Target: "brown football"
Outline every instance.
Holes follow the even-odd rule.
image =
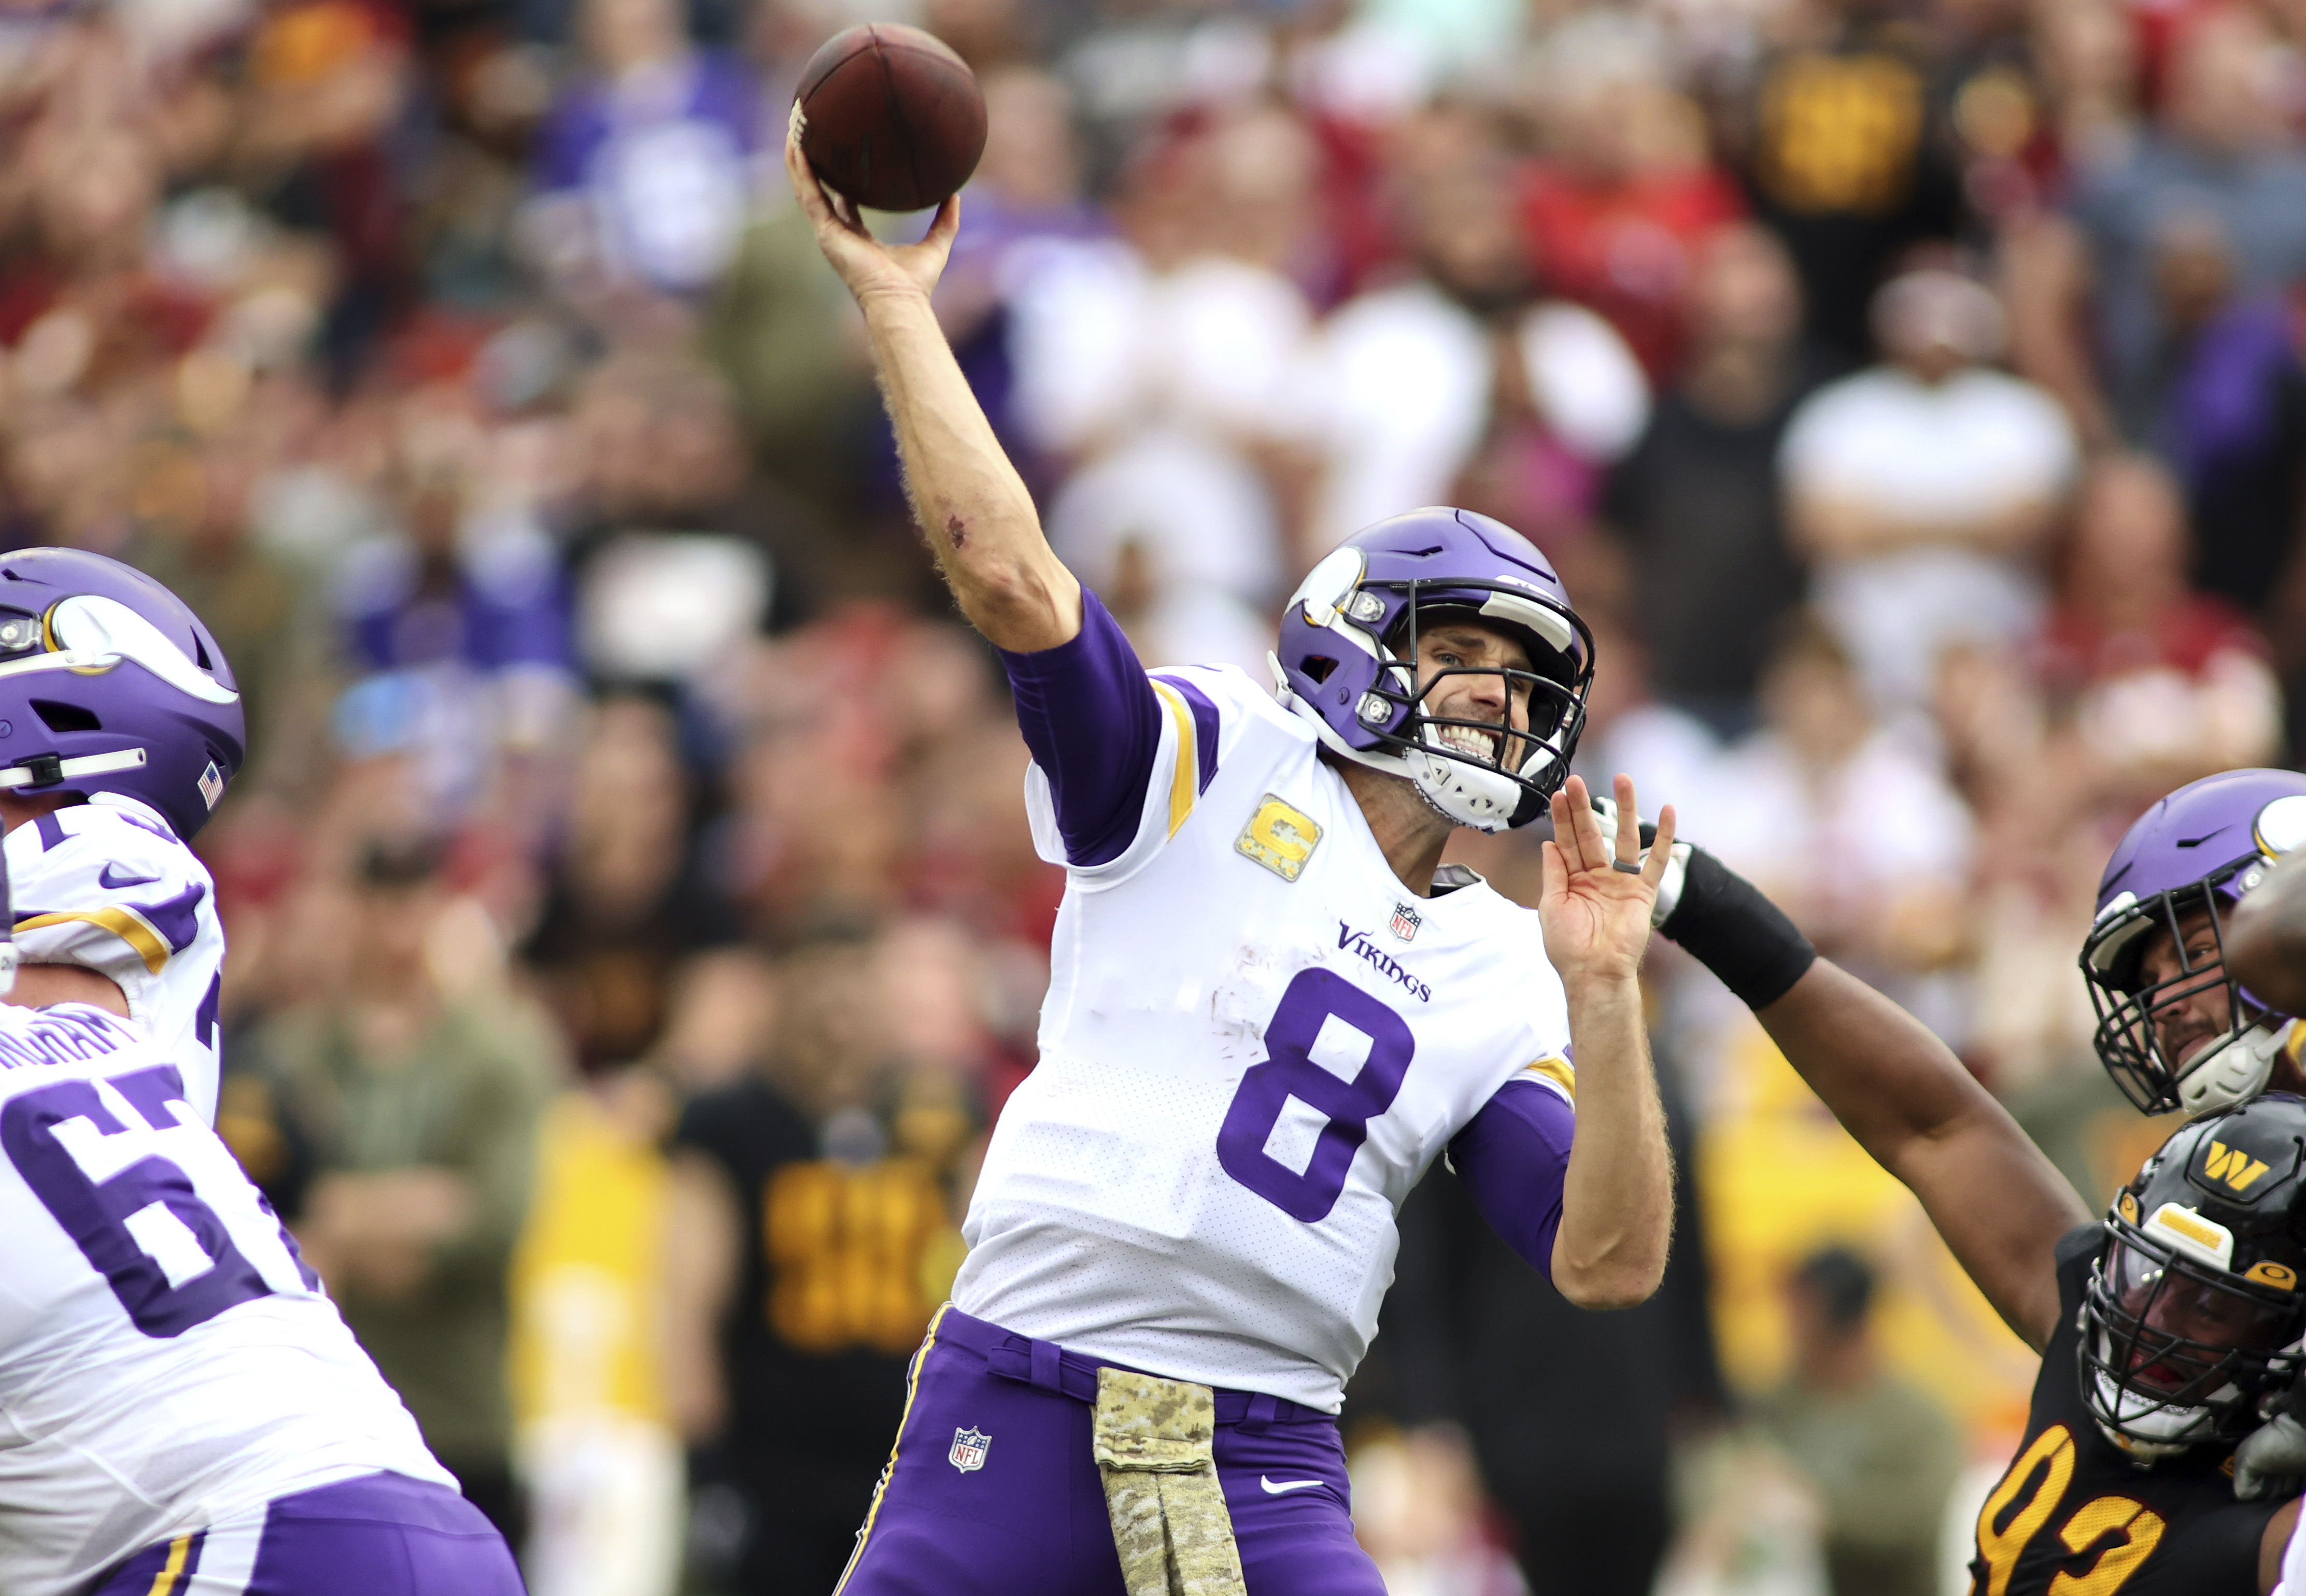
[[[984,98],[971,70],[948,46],[925,31],[901,24],[872,23],[849,28],[823,45],[804,69],[797,95],[802,150],[815,172],[828,186],[858,205],[888,211],[912,211],[934,207],[965,184],[982,152],[987,132]]]

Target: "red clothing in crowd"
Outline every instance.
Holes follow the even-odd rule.
[[[2164,609],[2156,629],[2108,628],[2098,619],[2065,605],[2052,612],[2040,640],[2039,676],[2054,696],[2073,697],[2101,683],[2153,669],[2171,670],[2189,678],[2199,678],[2217,655],[2236,652],[2263,661],[2269,653],[2264,638],[2247,616],[2226,600],[2214,595],[2190,593]]]
[[[1730,178],[1712,167],[1641,176],[1622,182],[1594,181],[1558,165],[1536,161],[1525,171],[1520,197],[1521,218],[1547,293],[1582,303],[1610,320],[1630,346],[1654,383],[1668,382],[1678,362],[1685,336],[1684,298],[1697,243],[1710,231],[1746,214],[1742,197]]]

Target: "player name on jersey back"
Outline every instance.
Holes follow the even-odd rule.
[[[136,1026],[89,1006],[64,1005],[40,1011],[0,1006],[0,1590],[11,1596],[65,1596],[135,1550],[295,1491],[381,1470],[453,1485],[423,1447],[414,1424],[298,1258],[286,1230],[187,1098],[182,1070]]]
[[[1237,669],[1156,671],[1167,719],[1137,837],[1111,864],[1072,869],[1055,933],[1038,1068],[1009,1099],[990,1143],[964,1231],[971,1249],[953,1293],[962,1311],[1012,1330],[1169,1377],[1265,1392],[1332,1412],[1367,1345],[1393,1271],[1397,1208],[1451,1138],[1517,1071],[1567,1053],[1567,1003],[1543,952],[1536,917],[1476,880],[1429,900],[1403,889],[1340,774],[1320,760],[1314,730]],[[1028,786],[1038,848],[1063,863],[1047,785],[1036,771]]]

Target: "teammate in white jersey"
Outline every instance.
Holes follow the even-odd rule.
[[[963,612],[1002,651],[1035,767],[1028,788],[1037,847],[1069,871],[1035,1073],[1011,1098],[992,1139],[964,1231],[972,1250],[915,1366],[907,1420],[842,1588],[853,1596],[894,1592],[1380,1592],[1381,1581],[1354,1541],[1335,1415],[1392,1277],[1397,1206],[1445,1149],[1499,1233],[1574,1302],[1607,1308],[1645,1299],[1662,1272],[1670,1207],[1669,1165],[1636,979],[1668,847],[1642,862],[1630,782],[1619,778],[1614,853],[1570,762],[1593,671],[1593,644],[1542,554],[1498,522],[1448,508],[1414,512],[1364,531],[1317,566],[1285,611],[1269,687],[1233,668],[1144,671],[1113,619],[1048,550],[1028,496],[961,378],[928,304],[958,218],[950,201],[921,245],[885,249],[831,203],[790,143],[787,164],[824,249],[864,308],[918,513]],[[1553,817],[1542,909],[1525,911],[1440,857],[1456,825],[1495,832],[1539,818]]]
[[[73,549],[21,549],[0,559],[0,819],[17,907],[15,932],[23,962],[13,1002],[29,1006],[78,1000],[135,1020],[182,1071],[187,1100],[203,1122],[213,1122],[218,1090],[218,1014],[224,941],[209,875],[188,847],[242,763],[244,734],[240,696],[221,650],[202,623],[164,586],[123,563]]]
[[[425,1448],[414,1421],[339,1318],[276,1216],[188,1100],[181,1066],[136,1025],[88,1004],[0,1008],[0,1592],[35,1596],[517,1596],[519,1579],[502,1540]],[[0,945],[0,991],[13,977],[14,950]]]

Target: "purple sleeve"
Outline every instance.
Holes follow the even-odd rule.
[[[1451,1163],[1482,1213],[1498,1235],[1550,1281],[1553,1244],[1561,1219],[1565,1174],[1574,1132],[1575,1111],[1558,1093],[1533,1080],[1516,1079],[1500,1088],[1449,1145]]]
[[[1124,853],[1136,835],[1160,741],[1162,712],[1158,699],[1126,636],[1093,593],[1083,587],[1083,627],[1074,639],[1048,650],[1021,653],[1000,651],[1012,690],[1018,722],[1031,755],[1049,782],[1057,824],[1070,863],[1080,867],[1105,864]]]

